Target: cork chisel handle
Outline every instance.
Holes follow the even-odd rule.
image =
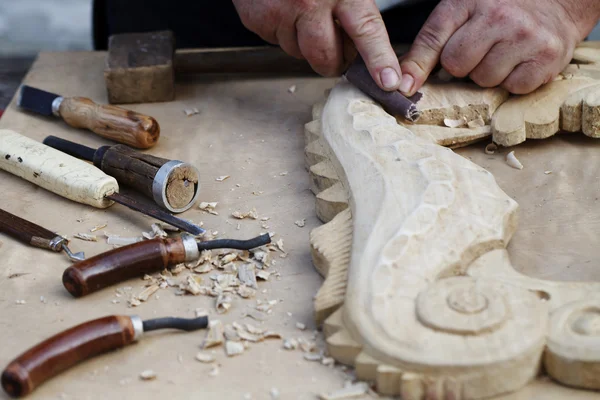
[[[136,243],[111,250],[80,262],[74,263],[63,272],[63,284],[69,293],[75,297],[81,297],[123,281],[160,271],[169,266],[175,265],[186,261],[186,250],[182,238],[170,239],[163,239],[157,238]]]
[[[160,135],[160,128],[158,123],[154,118],[129,110],[115,106],[98,104],[87,98],[79,97],[63,98],[59,110],[59,114],[68,125],[77,128],[86,128],[103,137],[141,149],[146,149],[155,145]]]
[[[136,338],[136,331],[131,317],[123,316],[108,316],[80,324],[51,337],[29,349],[12,361],[4,370],[1,379],[4,390],[13,397],[24,397],[48,380],[71,367],[85,360],[100,354],[123,347],[133,342]]]
[[[0,130],[0,168],[56,194],[74,201],[100,208],[109,207],[113,202],[104,196],[119,192],[119,187],[116,180],[91,164],[73,157],[13,131],[9,130]]]

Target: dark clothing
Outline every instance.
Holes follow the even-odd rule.
[[[108,36],[119,33],[157,31],[168,29],[174,31],[177,48],[196,48],[257,46],[269,44],[244,27],[231,1],[225,0],[114,0],[94,0],[93,17],[94,46],[96,50],[107,50]],[[439,0],[430,0],[411,6],[397,7],[382,13],[392,43],[410,43],[414,38]]]

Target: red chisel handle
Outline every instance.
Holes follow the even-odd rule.
[[[75,297],[81,297],[122,281],[149,274],[159,271],[167,267],[195,259],[199,256],[197,242],[190,236],[184,236],[173,239],[162,239],[158,238],[144,241],[121,247],[95,256],[86,260],[73,264],[63,272],[63,286]]]
[[[7,393],[14,397],[26,396],[43,383],[67,369],[85,360],[100,354],[126,346],[135,341],[143,330],[141,321],[138,317],[118,316],[108,316],[102,318],[86,322],[59,333],[26,351],[10,363],[5,369],[1,378],[2,386]]]

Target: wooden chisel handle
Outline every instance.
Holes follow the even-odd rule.
[[[66,239],[62,238],[57,234],[50,231],[38,225],[10,213],[4,210],[0,209],[0,232],[3,232],[13,237],[26,244],[41,248],[48,249],[58,252],[62,250],[61,245],[67,243]]]
[[[77,97],[63,98],[59,108],[59,114],[68,125],[77,128],[86,128],[103,137],[137,148],[146,149],[155,145],[160,135],[160,128],[158,123],[154,118],[129,110],[115,106],[98,104],[87,98]]]
[[[106,208],[114,203],[105,196],[118,192],[119,188],[117,181],[89,163],[78,159],[10,130],[0,130],[0,168],[61,196],[80,203],[91,205],[98,208]]]
[[[23,397],[30,393],[41,384],[65,370],[85,360],[100,354],[123,347],[135,341],[141,332],[141,320],[139,320],[138,327],[134,326],[134,317],[120,316],[109,316],[86,322],[59,333],[29,349],[12,361],[5,369],[1,378],[2,386],[7,393],[14,397]]]
[[[185,236],[172,239],[162,239],[158,238],[144,241],[121,247],[73,264],[63,272],[63,286],[75,297],[81,297],[109,286],[126,280],[160,271],[167,267],[196,259],[199,255],[196,241],[190,236]]]

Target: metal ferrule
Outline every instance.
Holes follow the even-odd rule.
[[[67,243],[67,239],[61,236],[57,236],[55,237],[49,241],[49,248],[54,251],[58,252],[62,250],[62,246]]]
[[[196,260],[200,257],[200,253],[198,247],[198,245],[194,237],[188,234],[181,234],[182,239],[185,252],[185,262],[188,262]]]
[[[52,112],[55,116],[60,117],[60,107],[62,103],[63,99],[63,97],[58,97],[54,99],[52,103]]]
[[[169,178],[175,170],[181,167],[188,167],[196,170],[199,177],[199,170],[190,164],[177,160],[173,160],[164,164],[158,171],[154,178],[152,189],[153,199],[158,205],[174,213],[181,213],[191,208],[199,196],[200,190],[200,184],[196,183],[194,195],[190,202],[185,206],[181,208],[174,208],[168,201],[166,195]]]
[[[130,317],[134,330],[134,336],[133,340],[136,341],[143,335],[144,331],[143,326],[143,322],[139,316],[135,315],[131,316]]]

